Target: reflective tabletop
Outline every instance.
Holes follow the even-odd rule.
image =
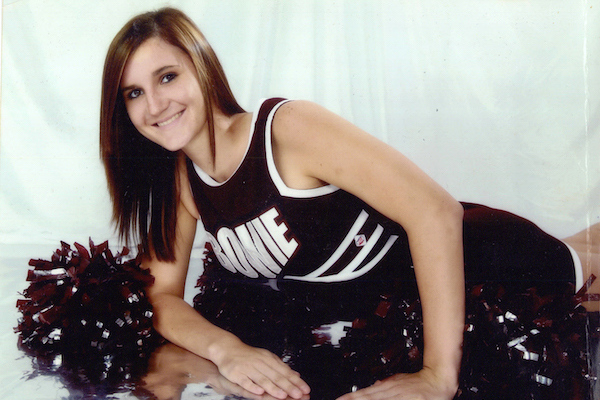
[[[15,329],[21,316],[16,306],[17,300],[23,298],[23,291],[30,285],[26,280],[30,258],[47,258],[57,246],[14,246],[0,245],[0,288],[3,311],[0,315],[0,352],[2,359],[0,366],[0,400],[103,399],[138,399],[142,400],[159,399],[254,399],[274,400],[269,395],[259,396],[250,394],[220,375],[215,365],[211,362],[169,343],[163,342],[154,350],[135,362],[140,368],[134,368],[138,373],[116,384],[89,384],[72,370],[66,374],[60,357],[48,360],[27,354],[18,347],[18,336]],[[330,400],[353,389],[355,377],[343,375],[327,364],[329,348],[323,347],[310,354],[309,361],[303,369],[316,376],[309,377],[314,400]],[[598,359],[598,334],[600,327],[597,315],[594,320],[588,317],[586,334],[596,334],[596,340],[589,342],[587,359],[591,364],[586,379],[595,381],[600,366],[590,361]],[[515,339],[508,341],[509,353],[522,358],[523,366],[543,360],[533,360],[534,351],[518,349],[527,341],[520,332],[517,345]],[[600,399],[600,385],[595,384],[588,397],[579,397],[587,400]],[[538,380],[533,383],[551,388],[551,381],[543,382]],[[584,352],[579,352],[574,359],[586,360]],[[85,367],[89,360],[82,359],[75,362]],[[502,315],[508,321],[512,315],[508,311]]]
[[[2,295],[0,299],[3,311],[0,315],[0,352],[2,359],[0,366],[0,398],[4,400],[105,399],[202,399],[215,400],[241,398],[246,394],[242,389],[228,381],[218,373],[215,365],[210,362],[169,343],[165,343],[153,352],[147,363],[147,373],[139,379],[109,389],[101,387],[74,385],[71,378],[60,373],[59,365],[43,365],[34,357],[27,354],[18,348],[18,336],[15,331],[20,315],[16,307],[17,300],[23,297],[20,293],[29,285],[26,281],[27,272],[31,267],[27,264],[32,257],[48,257],[56,246],[30,246],[0,245],[0,291]]]

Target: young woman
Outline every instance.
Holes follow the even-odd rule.
[[[258,345],[285,352],[292,336],[304,341],[301,325],[309,326],[306,337],[336,321],[351,325],[380,312],[381,301],[403,289],[417,291],[422,307],[424,352],[418,372],[395,374],[371,386],[346,395],[342,399],[451,399],[457,391],[463,339],[465,298],[464,259],[473,272],[473,281],[504,280],[513,289],[536,282],[550,290],[555,281],[576,282],[570,249],[516,216],[475,205],[461,205],[403,155],[318,105],[302,101],[264,100],[252,114],[244,111],[235,100],[215,53],[193,22],[178,10],[168,8],[134,17],[118,32],[107,53],[103,81],[100,140],[116,222],[122,237],[137,236],[147,257],[144,263],[156,279],[148,290],[155,312],[155,327],[169,341],[213,362],[227,379],[256,394],[267,393],[278,398],[301,398],[311,392],[308,384],[276,355]],[[234,306],[254,322],[232,321],[228,331],[217,326],[220,316],[198,312],[182,299],[190,254],[199,219],[207,231],[211,262],[219,266],[203,278],[223,284],[215,291],[241,299]],[[199,309],[211,310],[212,299],[199,299]]]

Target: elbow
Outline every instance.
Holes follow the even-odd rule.
[[[452,199],[445,208],[445,212],[447,224],[448,234],[462,239],[463,231],[463,227],[464,209],[461,203],[453,199]]]
[[[429,223],[446,232],[446,235],[459,234],[462,236],[464,209],[461,203],[455,200],[452,197],[448,196],[441,201],[438,201],[435,205],[430,207],[427,216],[422,216],[421,223],[423,227],[428,226],[432,227]]]
[[[462,227],[464,215],[464,209],[461,203],[452,198],[451,197],[448,201],[444,202],[443,212],[450,224],[459,227],[462,233]]]
[[[443,192],[431,197],[429,202],[425,203],[424,206],[425,214],[434,219],[451,222],[462,222],[464,215],[464,209],[461,203],[456,200],[446,192]]]
[[[447,208],[447,214],[448,212],[450,218],[459,223],[462,225],[463,220],[464,216],[464,208],[461,203],[452,198],[448,203]]]

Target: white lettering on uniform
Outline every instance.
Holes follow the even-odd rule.
[[[263,224],[260,220],[260,218],[256,218],[250,222],[251,226],[256,230],[260,237],[264,242],[270,252],[278,261],[281,265],[285,265],[288,259],[279,248],[268,232]]]
[[[222,266],[231,272],[235,273],[237,271],[229,259],[224,253],[219,243],[215,237],[210,233],[206,231],[207,238],[207,242],[210,243],[217,259]]]
[[[263,242],[251,223],[246,224],[235,227],[235,232],[240,240],[247,259],[252,266],[257,269],[259,273],[268,278],[275,278],[277,273],[281,271],[281,269],[273,260],[273,259],[267,251]],[[273,270],[268,269],[270,265]]]
[[[226,255],[238,271],[249,277],[254,278],[258,277],[258,274],[247,261],[241,244],[235,233],[230,228],[222,227],[217,233],[217,239],[224,251]]]
[[[298,242],[294,239],[287,240],[285,235],[290,229],[284,221],[278,224],[274,221],[280,216],[277,210],[274,206],[258,217],[234,228],[224,227],[220,228],[216,234],[216,238],[208,233],[208,239],[212,246],[216,256],[221,265],[232,272],[239,272],[254,279],[260,275],[269,278],[275,278],[285,265],[298,247]]]
[[[278,226],[275,221],[275,220],[279,215],[276,209],[273,207],[262,215],[261,214],[260,218],[280,249],[281,249],[288,258],[292,255],[298,246],[298,244],[294,238],[288,241],[285,237],[285,233],[289,230],[287,226],[283,221]]]

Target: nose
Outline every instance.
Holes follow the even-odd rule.
[[[168,104],[165,98],[155,91],[150,92],[152,93],[147,93],[146,97],[147,103],[148,111],[151,115],[156,116],[160,115],[162,111],[164,111]]]

